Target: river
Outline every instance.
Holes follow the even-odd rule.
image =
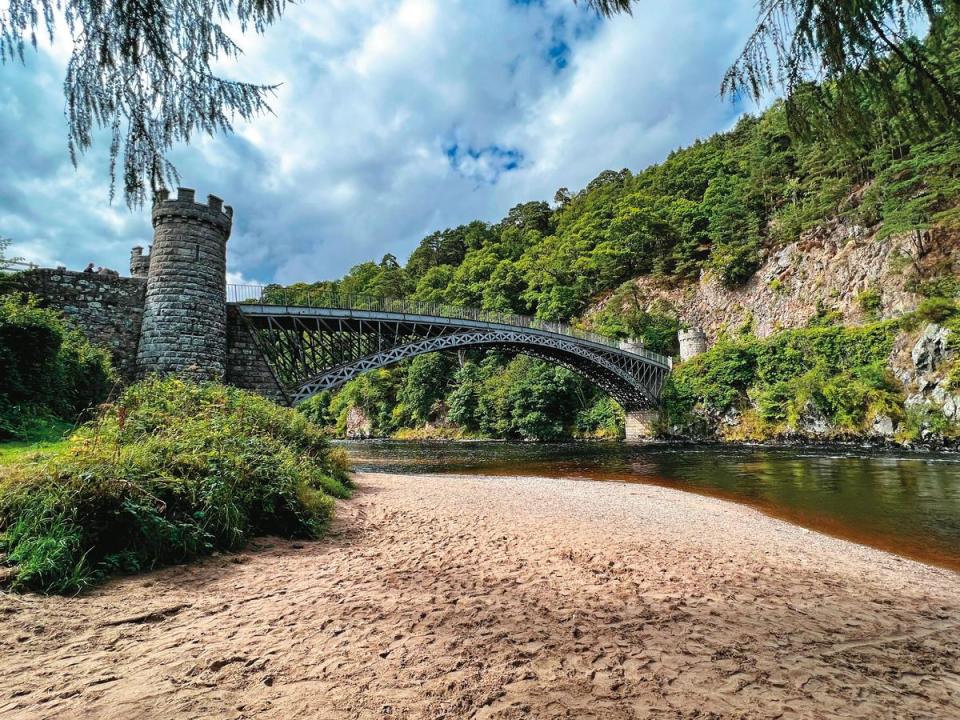
[[[599,443],[532,444],[493,442],[407,442],[374,440],[342,443],[352,457],[356,470],[369,472],[522,475],[653,484],[730,499],[799,525],[929,563],[960,570],[960,454],[889,454],[830,449],[764,448],[745,446],[669,446]]]

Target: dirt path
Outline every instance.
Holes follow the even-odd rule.
[[[332,536],[319,543],[278,542],[234,556],[118,581],[78,599],[1,595],[0,718],[516,718],[674,718],[960,717],[960,574],[921,565],[795,527],[724,501],[655,487],[547,479],[365,475],[356,499],[344,504]]]

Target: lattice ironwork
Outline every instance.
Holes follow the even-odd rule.
[[[336,388],[365,371],[381,368],[424,353],[465,348],[483,348],[530,355],[569,368],[605,390],[629,410],[656,406],[671,365],[670,359],[645,351],[640,353],[582,337],[577,337],[539,327],[522,327],[470,318],[457,318],[363,309],[287,306],[247,303],[237,305],[268,365],[291,402],[298,403],[319,392]]]

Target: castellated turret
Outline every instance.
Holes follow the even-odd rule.
[[[680,356],[681,360],[686,360],[702,353],[706,351],[708,346],[706,335],[702,329],[698,327],[692,327],[687,330],[681,330],[678,334]]]
[[[150,259],[149,255],[143,255],[143,246],[136,246],[131,249],[130,266],[130,273],[131,277],[140,278],[147,278],[149,269]]]
[[[226,244],[232,228],[232,208],[225,206],[220,198],[210,195],[206,204],[196,203],[193,189],[179,188],[176,199],[170,199],[165,191],[157,193],[152,211],[154,242],[149,256],[138,261],[137,268],[147,271],[146,293],[138,354],[138,371],[141,376],[153,373],[179,373],[198,379],[223,379],[226,365]],[[131,273],[135,275],[134,264],[135,255],[131,256]]]

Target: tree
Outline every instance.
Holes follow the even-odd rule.
[[[747,202],[749,187],[746,181],[736,176],[729,177],[721,176],[711,182],[704,197],[704,206],[710,218],[709,236],[713,244],[710,257],[710,264],[718,273],[726,286],[734,287],[748,280],[759,265],[759,245],[758,219],[751,211]]]
[[[462,262],[467,251],[467,237],[472,227],[463,225],[456,228],[433,233],[422,240],[407,261],[406,269],[411,278],[418,279],[424,275],[430,268],[442,265],[458,265]]]
[[[507,215],[500,223],[502,228],[514,227],[522,231],[535,230],[547,235],[551,229],[552,210],[546,202],[538,201],[533,201],[516,205],[509,210]]]
[[[421,426],[433,418],[435,409],[445,396],[451,372],[452,364],[448,356],[441,353],[428,353],[416,357],[410,362],[404,383],[397,395],[398,404],[394,412],[395,417],[414,426]]]
[[[785,91],[789,114],[795,125],[803,127],[802,104],[796,100],[813,94],[812,104],[833,101],[837,117],[856,127],[872,121],[851,99],[866,92],[887,106],[881,117],[888,117],[909,106],[917,123],[933,122],[943,128],[960,121],[960,83],[951,67],[938,61],[928,44],[920,41],[913,32],[921,20],[928,21],[933,36],[959,20],[960,6],[953,0],[759,0],[757,24],[738,59],[726,73],[721,90],[726,96],[748,95],[759,100],[769,92]]]
[[[395,256],[389,253],[384,256],[379,264],[377,272],[372,275],[362,292],[375,297],[392,298],[403,298],[414,288],[406,272],[399,264]]]
[[[269,109],[266,101],[274,87],[231,80],[216,76],[210,65],[221,57],[237,57],[239,48],[226,32],[226,25],[236,22],[243,32],[250,28],[260,32],[282,15],[287,0],[144,0],[137,2],[118,0],[7,0],[5,12],[0,12],[0,62],[23,57],[26,40],[36,46],[36,33],[44,29],[52,41],[58,14],[64,18],[73,43],[64,84],[70,158],[74,161],[92,145],[94,128],[110,129],[110,168],[112,189],[119,162],[124,194],[129,204],[142,204],[148,190],[155,190],[177,180],[176,169],[165,157],[176,142],[189,141],[194,134],[230,131],[233,118],[249,119]]]
[[[450,421],[470,431],[474,432],[480,429],[481,417],[479,402],[483,387],[482,376],[479,366],[473,362],[467,362],[456,373],[454,377],[455,388],[448,398],[448,417]]]
[[[20,262],[22,258],[12,257],[6,257],[5,254],[12,243],[11,239],[0,236],[0,271],[4,270],[10,267],[13,263]]]

